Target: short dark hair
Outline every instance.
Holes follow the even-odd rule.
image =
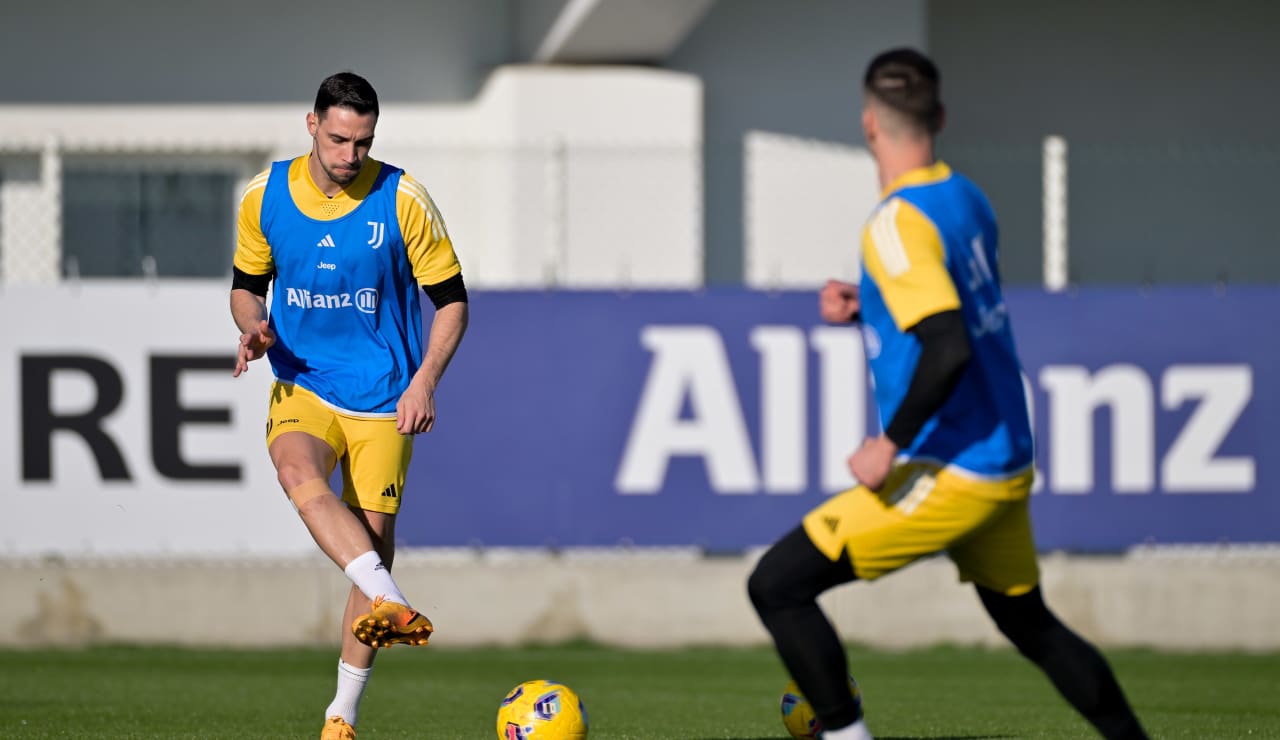
[[[320,85],[315,101],[314,112],[322,117],[329,108],[336,106],[348,108],[359,114],[373,113],[376,117],[379,113],[379,106],[377,94],[371,84],[364,78],[351,72],[347,71],[335,74],[325,79]]]
[[[930,59],[920,52],[910,48],[896,48],[881,53],[870,62],[864,78],[864,93],[901,115],[912,124],[932,134],[936,134],[941,128],[943,108],[940,97],[940,79],[938,69]]]

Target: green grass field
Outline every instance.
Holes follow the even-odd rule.
[[[523,649],[394,649],[381,656],[361,710],[360,738],[415,738],[484,740],[493,737],[497,704],[509,689],[523,680],[549,676],[580,692],[591,718],[591,740],[635,738],[703,740],[785,738],[777,702],[786,678],[774,653],[763,649],[656,651],[629,651],[574,645]],[[111,647],[82,650],[0,651],[0,738],[316,738],[335,681],[336,653],[330,650],[246,651]],[[1091,729],[1068,709],[1041,675],[1013,652],[947,648],[905,652],[884,652],[850,647],[852,667],[863,689],[869,725],[879,739],[1092,738]],[[1274,655],[1172,654],[1109,650],[1109,656],[1127,692],[1155,738],[1280,738],[1280,657]]]

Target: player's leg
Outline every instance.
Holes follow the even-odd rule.
[[[1127,701],[1108,663],[1095,647],[1062,624],[1044,603],[1039,587],[1019,596],[1010,596],[978,586],[977,590],[984,606],[1000,630],[1022,654],[1042,669],[1065,699],[1108,740],[1145,740],[1147,736]]]
[[[340,457],[346,454],[346,441],[337,415],[314,394],[298,386],[276,381],[272,387],[268,412],[267,445],[279,482],[321,550],[344,570],[352,560],[373,550],[368,533],[330,488],[329,479]]]
[[[322,551],[341,568],[345,569],[358,558],[375,551],[369,533],[330,488],[328,479],[336,463],[335,451],[329,442],[305,432],[287,432],[275,437],[269,445],[270,456],[276,468],[279,483],[291,500],[311,535]]]
[[[376,649],[359,642],[350,627],[357,617],[372,610],[372,600],[359,589],[353,586],[350,592],[343,618],[342,643],[342,658],[348,665],[364,668],[370,667],[376,654]],[[386,569],[391,571],[394,558],[394,533],[395,515],[353,508],[352,513],[363,522]]]
[[[268,451],[277,471],[278,480],[321,550],[335,562],[358,588],[368,596],[404,600],[374,546],[373,539],[365,526],[330,488],[329,479],[340,457],[344,463],[344,475],[351,455],[351,443],[341,417],[336,414],[314,394],[298,386],[277,382],[272,387],[267,430]],[[394,419],[383,423],[391,427],[394,437]]]
[[[880,491],[874,493],[861,487],[836,495],[804,517],[802,533],[787,536],[789,558],[778,557],[769,567],[773,589],[785,593],[786,581],[801,575],[802,592],[792,599],[814,596],[834,584],[855,577],[869,581],[904,567],[920,558],[943,551],[978,529],[1001,511],[1000,503],[971,497],[954,478],[930,465],[911,463],[896,467]],[[794,658],[785,662],[826,728],[836,728],[824,737],[867,737],[862,721],[844,728],[852,701],[848,688],[848,674],[841,668],[830,667],[830,657],[819,660],[785,645],[796,640],[808,651],[822,650],[844,660],[843,648],[832,631],[811,621],[803,628],[782,625],[775,640],[781,653],[788,649]],[[798,563],[789,570],[780,566],[791,561]],[[808,695],[816,691],[821,705]],[[799,546],[807,539],[809,550]]]
[[[375,539],[362,520],[329,489],[327,472],[333,469],[333,450],[327,442],[302,432],[289,432],[274,438],[269,447],[280,481],[317,544],[344,572],[357,590],[374,602],[365,617],[373,621],[374,631],[389,629],[396,634],[394,642],[424,645],[431,628],[429,622],[411,609],[375,546]],[[369,641],[378,642],[375,635]]]
[[[381,539],[387,554],[391,554],[391,534],[375,532],[375,527],[381,527],[393,532],[394,517],[399,510],[412,451],[413,436],[398,433],[395,419],[360,419],[342,416],[340,420],[347,443],[347,455],[343,462],[343,500],[374,540]],[[374,649],[395,644],[426,645],[433,628],[430,621],[413,609],[390,575],[390,562],[376,553],[369,553],[367,565],[374,565],[385,582],[378,590],[367,590],[360,584],[361,597],[353,597],[361,608],[349,623],[356,639]],[[360,567],[360,561],[354,561],[348,569]]]
[[[326,728],[332,726],[341,731],[341,725],[332,721],[335,716],[353,729],[357,722],[360,703],[372,671],[377,650],[358,641],[350,627],[357,617],[371,610],[371,600],[354,584],[350,590],[342,621],[341,638],[341,650],[335,695],[325,712]],[[356,508],[351,512],[364,524],[383,563],[390,571],[394,558],[394,529],[395,515],[366,511]]]
[[[319,548],[350,575],[350,565],[364,554],[376,550],[371,534],[331,490],[328,481],[339,455],[345,454],[346,442],[335,415],[312,395],[295,387],[279,383],[273,387],[268,426],[268,450],[276,469],[279,481]],[[335,700],[326,712],[321,740],[354,740],[356,712],[371,665],[369,659],[352,666],[340,658],[338,669],[338,688]]]
[[[914,490],[932,489],[932,471],[918,466],[905,465],[895,469],[878,494],[859,487],[832,497],[804,517],[803,525],[785,536],[764,555],[749,581],[749,594],[783,661],[830,737],[871,737],[861,719],[862,705],[849,692],[847,659],[838,635],[817,604],[816,596],[833,586],[859,578],[874,578],[901,567],[940,548],[934,539],[911,536],[909,529],[930,517],[899,506]]]
[[[982,603],[1000,630],[1022,654],[1042,669],[1065,699],[1108,739],[1145,739],[1146,735],[1124,696],[1107,662],[1095,648],[1063,625],[1045,605],[1038,583],[1035,549],[1026,499],[1007,503],[1002,514],[950,552],[960,569],[962,578],[975,582]]]
[[[377,589],[365,588],[360,582],[349,591],[342,622],[342,646],[335,697],[326,710],[326,733],[332,726],[335,740],[346,740],[345,732],[353,736],[360,703],[372,672],[377,648],[396,643],[426,645],[432,628],[430,622],[412,609],[390,574],[395,552],[395,524],[412,450],[412,438],[395,432],[395,419],[360,419],[338,416],[346,446],[342,466],[344,507],[366,532],[374,548],[368,557],[359,558],[348,566],[348,576],[363,567],[373,567],[384,581]]]
[[[843,645],[836,631],[817,603],[817,596],[830,588],[856,578],[846,551],[832,561],[814,545],[802,525],[780,538],[762,557],[748,580],[748,593],[760,619],[770,634],[786,668],[812,706],[824,727],[843,728],[857,723],[861,717],[861,706],[852,696],[848,687],[849,670]]]

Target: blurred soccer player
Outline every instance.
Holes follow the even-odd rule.
[[[241,201],[230,304],[233,317],[241,333],[234,375],[247,371],[250,362],[266,355],[275,374],[266,429],[268,450],[284,490],[316,542],[353,583],[346,605],[336,696],[326,712],[322,739],[354,738],[359,703],[372,668],[376,648],[394,644],[425,645],[434,627],[411,606],[390,575],[394,552],[394,530],[415,434],[431,431],[435,418],[434,392],[467,327],[468,305],[461,269],[441,218],[424,187],[400,169],[368,157],[379,115],[377,93],[365,79],[347,72],[324,79],[305,124],[314,142],[310,153],[274,164],[250,182]],[[424,352],[419,284],[436,307]],[[330,487],[329,477],[340,463],[344,481],[340,499]],[[269,285],[273,296],[269,313],[265,302]]]
[[[1033,475],[1032,436],[1015,347],[999,280],[996,225],[989,203],[975,185],[934,158],[933,138],[943,124],[938,72],[932,62],[917,51],[896,48],[873,59],[865,74],[863,124],[866,142],[877,163],[883,193],[862,234],[863,275],[860,285],[830,280],[819,293],[820,316],[829,322],[861,324],[884,433],[864,441],[847,462],[859,485],[820,504],[763,556],[748,582],[750,596],[785,665],[821,720],[827,740],[871,737],[849,689],[847,659],[839,637],[815,601],[824,590],[855,579],[874,579],[944,550],[957,565],[961,579],[975,583],[980,600],[1003,634],[1047,675],[1066,700],[1107,738],[1146,738],[1103,656],[1050,613],[1042,599],[1028,507]]]

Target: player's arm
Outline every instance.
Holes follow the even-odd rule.
[[[237,360],[232,376],[237,376],[248,370],[248,363],[265,355],[266,351],[274,342],[274,336],[268,327],[266,297],[274,272],[274,265],[270,248],[261,229],[260,218],[263,195],[270,169],[251,179],[242,198],[237,223],[237,246],[234,258],[230,305],[233,320],[241,333],[237,350]]]
[[[919,341],[921,350],[907,391],[883,435],[899,449],[909,446],[927,421],[949,398],[963,375],[972,355],[967,329],[960,310],[953,309],[926,316],[909,330]]]
[[[415,277],[432,303],[435,310],[422,363],[397,406],[398,431],[405,434],[430,431],[434,423],[434,392],[458,348],[469,323],[468,296],[458,260],[443,220],[429,195],[421,184],[406,174],[402,175],[397,195],[397,212],[408,255]]]
[[[460,344],[469,322],[469,307],[466,289],[461,273],[434,285],[424,285],[423,289],[433,303],[435,311],[422,364],[414,376],[413,383],[423,385],[433,393]]]
[[[868,441],[850,459],[851,472],[865,485],[874,489],[882,484],[898,451],[910,445],[926,422],[950,397],[969,363],[972,353],[956,289],[946,268],[944,247],[936,227],[923,213],[903,200],[893,199],[886,204],[868,226],[864,246],[864,262],[869,273],[876,282],[899,329],[916,337],[921,349],[906,393],[881,436]]]

